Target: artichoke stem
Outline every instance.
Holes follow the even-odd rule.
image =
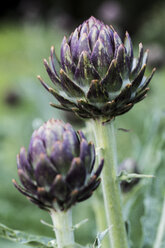
[[[55,211],[52,209],[51,208],[50,213],[52,220],[56,237],[57,247],[59,248],[63,248],[70,245],[70,246],[74,245],[74,234],[72,224],[72,210],[70,209],[66,211]]]
[[[98,148],[98,154],[100,158],[102,157],[105,159],[104,166],[102,173],[102,186],[106,216],[108,227],[110,227],[109,237],[110,237],[111,248],[128,248],[127,236],[126,233],[125,226],[122,214],[121,200],[120,189],[116,174],[117,160],[116,142],[115,137],[114,127],[112,122],[109,124],[102,124],[101,120],[92,121],[94,129],[96,144]]]

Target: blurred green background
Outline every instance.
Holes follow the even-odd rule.
[[[51,45],[55,45],[58,57],[60,53],[60,44],[64,34],[68,34],[78,23],[92,15],[102,19],[107,23],[112,23],[122,36],[126,30],[130,31],[136,54],[138,53],[138,43],[142,41],[145,47],[151,49],[147,74],[149,75],[153,66],[157,66],[157,71],[151,83],[148,97],[137,105],[128,113],[116,119],[118,155],[119,164],[127,158],[133,159],[138,165],[139,172],[144,173],[159,174],[158,179],[145,179],[135,186],[128,192],[123,194],[124,214],[129,220],[130,226],[136,219],[137,225],[130,233],[132,241],[137,243],[132,248],[151,248],[153,241],[146,238],[154,233],[153,240],[157,229],[150,230],[153,213],[157,215],[154,224],[156,229],[160,221],[165,184],[163,165],[163,157],[165,133],[165,36],[164,28],[165,24],[165,4],[161,1],[147,1],[133,1],[129,0],[121,1],[84,1],[80,2],[63,0],[59,1],[23,1],[14,1],[9,7],[6,3],[0,14],[0,132],[0,222],[14,229],[18,229],[29,233],[54,237],[53,231],[48,227],[40,223],[41,219],[51,223],[50,216],[32,204],[16,191],[11,181],[14,177],[17,181],[16,156],[21,146],[28,147],[32,131],[50,118],[59,118],[73,123],[76,129],[85,127],[82,122],[65,113],[50,107],[49,102],[54,100],[42,87],[36,78],[39,73],[49,83],[43,64],[43,58],[48,58]],[[90,220],[76,231],[76,240],[83,244],[92,243],[96,235],[96,222],[93,209],[97,208],[97,203],[95,197],[74,207],[73,212],[75,224],[86,218]],[[0,238],[0,247],[6,248],[23,247]],[[131,130],[124,133],[121,128]],[[104,211],[102,206],[99,211]],[[158,169],[162,170],[161,174]]]

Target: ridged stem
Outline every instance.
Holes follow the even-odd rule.
[[[58,248],[62,248],[66,246],[74,246],[74,234],[72,224],[72,212],[70,209],[67,211],[54,211],[53,209],[49,211],[52,219],[53,224],[56,237],[57,245]]]
[[[93,203],[93,207],[96,218],[96,224],[98,228],[98,232],[101,232],[105,230],[107,225],[106,226],[106,221],[105,214],[102,210],[102,201],[103,200],[99,199],[99,195],[98,198],[95,193],[95,197],[92,198],[94,198]]]
[[[103,204],[101,194],[102,193],[98,190],[93,196],[93,202],[92,206],[94,211],[96,221],[97,231],[97,232],[101,233],[102,232],[106,229],[107,229],[107,225],[105,212],[103,210]],[[91,136],[89,137],[89,141],[90,139],[94,141],[94,143],[96,143],[95,130],[95,125],[93,125],[93,121],[89,120],[91,121],[86,121],[86,128],[87,136]],[[102,240],[102,247],[106,247],[111,248],[109,244],[109,240],[107,236]],[[99,159],[97,155],[96,157],[96,161],[97,165],[98,166],[100,162],[100,157]],[[92,129],[92,133],[91,131]]]
[[[99,158],[103,157],[105,159],[104,166],[102,173],[102,186],[104,201],[106,215],[107,223],[110,228],[110,238],[111,248],[128,248],[127,236],[126,233],[125,226],[122,214],[121,201],[120,190],[119,185],[116,174],[117,160],[116,143],[113,123],[103,125],[101,120],[97,120],[92,123],[94,128],[96,143],[98,151]]]

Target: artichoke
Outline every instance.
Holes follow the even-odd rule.
[[[100,182],[99,176],[103,167],[103,158],[98,168],[94,173],[93,170],[95,159],[95,149],[93,144],[88,142],[81,131],[77,132],[76,133],[70,124],[66,124],[59,120],[52,119],[45,123],[37,130],[33,133],[27,155],[25,148],[21,148],[19,155],[17,156],[18,174],[23,187],[18,185],[14,179],[13,182],[17,189],[34,203],[38,205],[41,208],[47,210],[51,209],[63,211],[67,210],[74,204],[90,197],[95,189],[99,186]]]
[[[43,85],[61,104],[50,104],[54,107],[76,113],[80,117],[84,118],[103,119],[104,121],[108,121],[117,116],[123,114],[131,109],[134,104],[145,98],[146,94],[149,89],[147,87],[154,73],[155,67],[148,78],[144,77],[148,54],[148,50],[144,52],[142,44],[139,44],[139,54],[138,58],[134,58],[132,44],[129,34],[126,31],[124,43],[111,25],[110,27],[93,17],[91,17],[77,28],[75,30],[68,39],[64,37],[61,47],[61,61],[59,61],[54,51],[54,47],[51,48],[50,63],[50,67],[46,59],[44,62],[47,72],[54,85],[54,88],[49,87],[42,79],[39,75],[38,78]]]

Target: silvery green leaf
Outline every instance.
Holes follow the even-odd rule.
[[[43,248],[54,248],[54,246],[52,246],[51,239],[47,237],[38,236],[25,233],[21,231],[15,230],[12,229],[2,224],[0,224],[0,237],[10,240],[14,242],[16,242],[20,244],[27,245],[32,247]]]
[[[144,198],[144,194],[145,188],[143,184],[139,184],[130,191],[125,198],[126,203],[124,203],[123,214],[124,212],[124,219],[127,220],[128,220],[127,225],[127,234],[129,238],[129,247],[132,248],[141,248],[142,241],[143,235],[142,229],[141,218],[144,214],[144,206],[143,202]],[[135,222],[136,220],[136,224],[135,226]]]
[[[165,198],[164,196],[164,200],[162,208],[162,212],[161,214],[159,223],[157,231],[156,238],[154,244],[154,248],[157,248],[164,247],[165,243]]]
[[[88,219],[86,219],[82,220],[82,221],[78,223],[73,226],[73,230],[80,228],[81,226],[87,222],[88,222]]]
[[[151,175],[140,174],[134,173],[128,173],[127,171],[123,170],[122,170],[118,176],[118,180],[121,181],[125,181],[129,183],[130,182],[135,178],[152,178],[155,176]]]
[[[108,228],[102,232],[100,232],[98,233],[95,241],[92,247],[93,248],[101,248],[102,246],[101,242],[104,238],[105,236],[109,231],[111,227]]]
[[[142,219],[143,235],[143,247],[152,248],[164,248],[165,240],[165,176],[164,178],[165,172],[165,158],[164,154],[162,154],[162,158],[160,163],[155,173],[155,177],[152,181],[148,188],[147,194],[146,194],[144,202],[144,216]]]
[[[66,246],[63,248],[88,248],[80,245],[81,244],[74,243],[76,244]]]

